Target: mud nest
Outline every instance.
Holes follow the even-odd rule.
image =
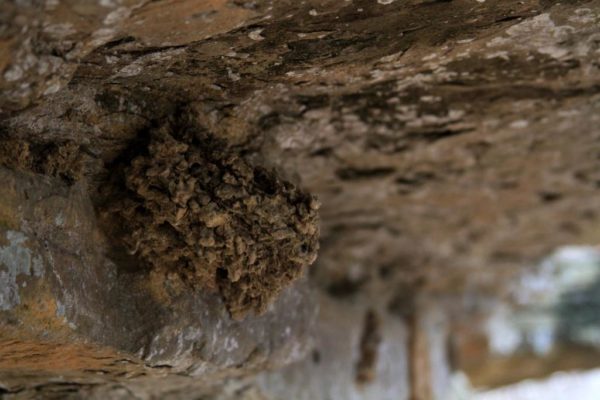
[[[0,136],[0,166],[23,171],[28,171],[51,176],[59,177],[68,183],[73,183],[82,177],[83,171],[83,158],[80,150],[80,146],[73,142],[69,141],[50,143],[34,143],[23,139],[7,138]]]
[[[278,177],[275,172],[252,165],[233,151],[213,139],[181,140],[171,128],[163,127],[152,134],[146,152],[135,157],[125,170],[124,183],[126,191],[119,213],[126,221],[125,244],[139,257],[154,269],[170,273],[174,271],[187,283],[200,290],[219,291],[232,317],[240,320],[250,312],[263,313],[283,288],[302,275],[303,269],[315,260],[318,248],[318,202],[314,197]]]

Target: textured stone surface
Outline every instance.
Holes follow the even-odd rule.
[[[600,238],[598,201],[600,136],[600,4],[597,0],[556,2],[543,0],[480,2],[472,0],[434,1],[178,1],[163,1],[35,2],[3,2],[0,36],[0,129],[3,166],[27,172],[3,171],[7,183],[0,209],[1,289],[3,337],[30,329],[36,344],[42,331],[57,337],[42,338],[72,344],[84,343],[137,357],[132,363],[151,376],[160,365],[204,377],[262,370],[267,365],[281,365],[308,348],[307,336],[314,314],[311,299],[322,305],[313,350],[303,362],[249,381],[212,386],[201,380],[170,376],[164,383],[173,396],[209,396],[279,399],[292,392],[310,399],[404,398],[436,388],[422,388],[407,366],[420,365],[427,375],[428,365],[415,361],[425,343],[442,343],[432,322],[420,315],[420,296],[465,301],[481,293],[504,292],[506,283],[560,244],[596,244]],[[241,154],[250,165],[276,169],[278,176],[320,197],[321,251],[308,279],[318,294],[309,296],[301,286],[289,288],[265,315],[241,322],[230,321],[219,298],[197,295],[166,299],[156,297],[156,286],[164,281],[139,278],[135,264],[112,255],[105,227],[98,229],[94,217],[106,196],[102,189],[131,149],[152,131],[174,117],[191,121],[198,130],[224,141],[224,149]],[[113,390],[112,397],[147,396],[159,389],[147,382],[121,378],[115,387],[72,366],[71,388],[83,396]],[[365,358],[361,339],[369,309],[380,319],[380,346]],[[5,390],[32,394],[33,379],[7,385],[9,371],[0,380]],[[361,358],[375,372],[367,383],[355,383]],[[71,160],[68,148],[75,149],[78,171],[60,169]],[[432,366],[441,363],[438,350],[430,352]],[[243,344],[230,355],[231,337]],[[51,382],[47,368],[37,382]],[[22,187],[37,195],[16,194]],[[257,361],[246,360],[256,347]],[[62,212],[66,226],[55,225]]]
[[[314,305],[307,293],[306,285],[295,286],[284,291],[276,303],[260,317],[250,317],[238,322],[231,320],[218,294],[203,293],[190,288],[172,292],[169,280],[158,280],[130,264],[113,262],[105,239],[95,224],[94,212],[86,191],[78,184],[69,187],[56,179],[1,169],[0,173],[5,189],[0,196],[0,208],[4,217],[0,229],[1,244],[0,249],[2,288],[0,293],[1,321],[1,356],[2,384],[9,392],[21,386],[36,386],[42,376],[64,372],[56,381],[95,385],[103,381],[135,385],[139,381],[174,375],[174,381],[152,386],[157,394],[174,390],[182,385],[200,386],[198,377],[205,378],[205,384],[216,377],[236,376],[245,371],[284,365],[305,353],[314,314]]]

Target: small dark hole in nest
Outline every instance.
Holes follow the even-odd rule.
[[[227,269],[222,268],[218,268],[216,271],[217,280],[221,281],[222,280],[227,280],[228,278],[228,273]]]
[[[274,180],[270,177],[268,175],[265,170],[259,169],[254,173],[254,180],[258,188],[259,188],[265,193],[269,195],[275,194],[276,190],[276,186]]]
[[[308,253],[309,249],[309,246],[305,243],[303,243],[300,247],[300,251],[303,255],[304,254]]]
[[[199,175],[202,170],[202,166],[200,164],[196,163],[195,163],[190,166],[190,173],[193,175]]]

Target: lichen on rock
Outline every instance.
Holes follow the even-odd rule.
[[[239,319],[244,317],[251,311],[261,314],[283,288],[302,275],[303,270],[315,260],[318,247],[317,199],[288,182],[279,178],[275,172],[251,164],[221,143],[210,137],[182,139],[167,125],[152,133],[146,152],[133,158],[129,167],[125,169],[124,184],[127,192],[117,212],[127,227],[123,239],[132,252],[156,271],[167,273],[177,272],[184,282],[200,290],[219,291],[232,317]]]

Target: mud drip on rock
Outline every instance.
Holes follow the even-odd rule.
[[[187,283],[200,290],[219,291],[232,317],[240,319],[252,311],[259,314],[264,312],[280,291],[301,275],[304,268],[315,260],[318,248],[317,199],[280,178],[274,172],[258,167],[254,167],[220,143],[210,138],[203,138],[186,143],[175,138],[175,134],[166,126],[153,133],[146,154],[135,157],[125,173],[126,198],[114,209],[128,228],[123,238],[130,250],[157,271],[165,274],[175,272]]]
[[[376,379],[376,370],[379,348],[382,340],[381,327],[381,318],[375,311],[369,310],[364,317],[363,330],[360,342],[360,358],[356,365],[356,369],[355,380],[358,385],[362,385],[370,383]]]

